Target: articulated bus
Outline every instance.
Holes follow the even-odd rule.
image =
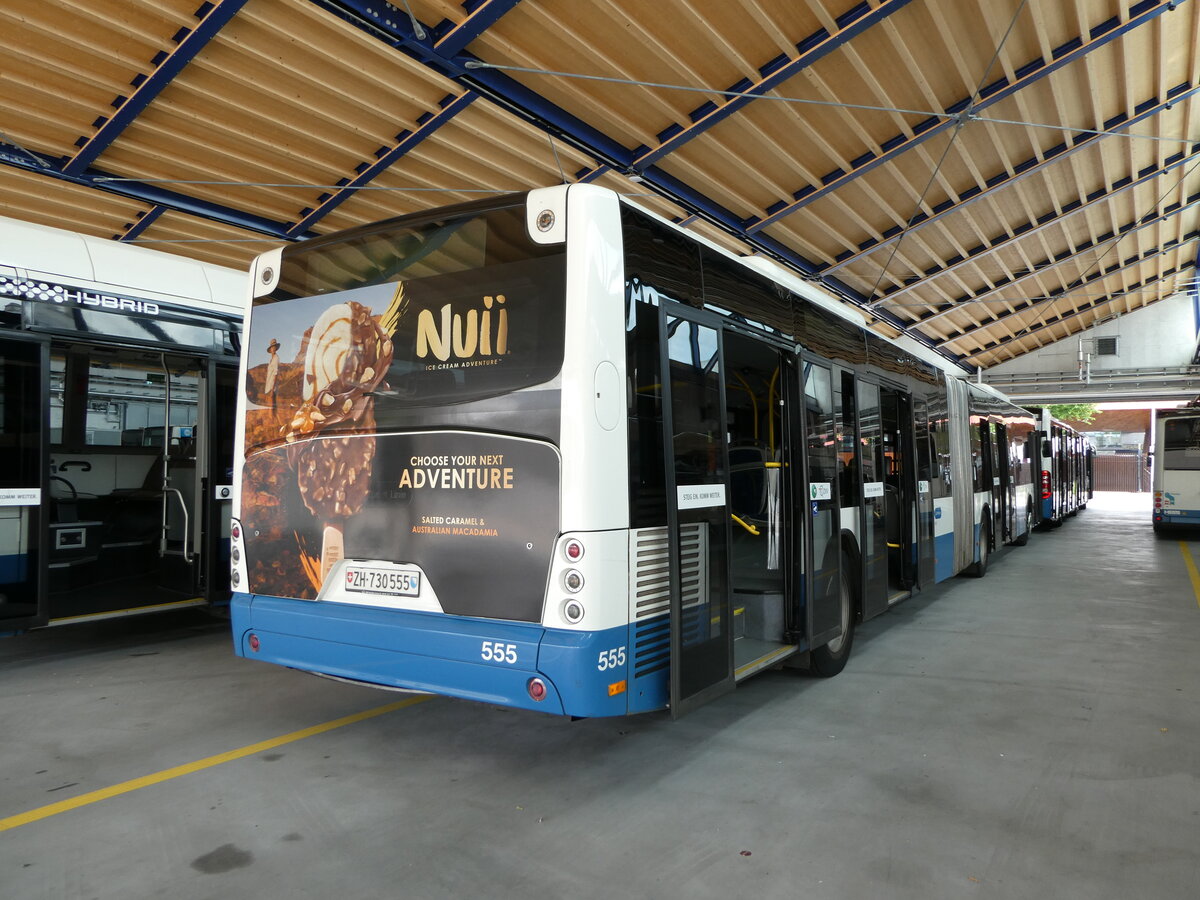
[[[1154,493],[1153,526],[1156,532],[1162,533],[1171,526],[1200,526],[1200,408],[1186,407],[1177,409],[1158,410],[1155,415],[1154,455],[1152,481],[1152,489]]]
[[[229,600],[229,519],[231,512],[235,396],[242,310],[246,294],[246,273],[104,239],[0,217],[0,633]]]
[[[1068,516],[1074,516],[1085,507],[1093,495],[1093,476],[1094,449],[1090,441],[1069,425],[1052,416],[1047,408],[1034,408],[1031,412],[1036,416],[1040,462],[1040,504],[1036,523],[1048,528],[1059,528]]]
[[[580,717],[622,715],[669,708],[675,717],[770,666],[791,665],[834,676],[850,655],[855,627],[918,590],[967,570],[981,576],[1000,544],[1026,542],[1033,523],[1033,417],[998,394],[935,365],[936,355],[880,337],[854,312],[769,261],[739,259],[597,186],[574,184],[436,210],[322,237],[260,256],[253,266],[241,386],[233,532],[233,634],[237,654],[339,679]]]

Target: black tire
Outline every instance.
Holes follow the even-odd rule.
[[[970,576],[981,578],[986,575],[990,553],[990,523],[986,520],[981,524],[978,547],[978,560],[971,565],[966,571]]]
[[[1017,546],[1025,546],[1028,542],[1030,533],[1033,527],[1033,515],[1031,506],[1027,504],[1025,518],[1025,529],[1022,535],[1017,538],[1013,543]]]
[[[850,580],[846,572],[847,562],[843,556],[840,580],[840,608],[843,630],[842,636],[810,652],[809,671],[815,676],[825,678],[836,676],[844,669],[850,655],[853,642],[855,618],[855,602]]]

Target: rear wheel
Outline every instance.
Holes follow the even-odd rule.
[[[812,650],[810,656],[810,671],[820,677],[831,677],[840,673],[844,668],[849,657],[853,641],[854,621],[854,599],[846,569],[848,561],[843,557],[839,585],[839,607],[842,630],[841,635],[823,646]]]
[[[990,551],[990,524],[985,520],[980,527],[978,550],[978,559],[967,571],[970,575],[981,578],[986,575]]]
[[[1023,533],[1012,543],[1018,546],[1025,546],[1028,542],[1033,525],[1033,516],[1031,507],[1027,505],[1025,516],[1025,525]]]

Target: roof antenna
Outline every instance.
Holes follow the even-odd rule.
[[[414,15],[409,5],[408,0],[403,0],[405,9],[410,20],[411,25],[416,38],[422,41],[426,39],[427,35],[423,27]]]
[[[560,176],[562,184],[568,184],[568,180],[566,176],[553,139],[553,135],[548,135],[548,138]]]

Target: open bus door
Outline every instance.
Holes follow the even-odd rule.
[[[45,534],[42,506],[46,491],[45,436],[48,359],[48,345],[43,341],[0,339],[0,632],[17,631],[45,624],[48,618],[45,588],[42,577]]]
[[[210,432],[222,408],[211,390],[210,361],[189,355],[76,343],[53,346],[50,357],[51,437],[46,468],[50,479],[46,508],[50,520],[45,560],[50,625],[205,603],[206,519],[212,520]]]
[[[728,472],[721,330],[717,317],[667,302],[660,309],[662,407],[669,557],[671,658],[670,663],[670,708],[675,718],[734,688],[732,612],[729,561],[730,524],[727,491]]]

